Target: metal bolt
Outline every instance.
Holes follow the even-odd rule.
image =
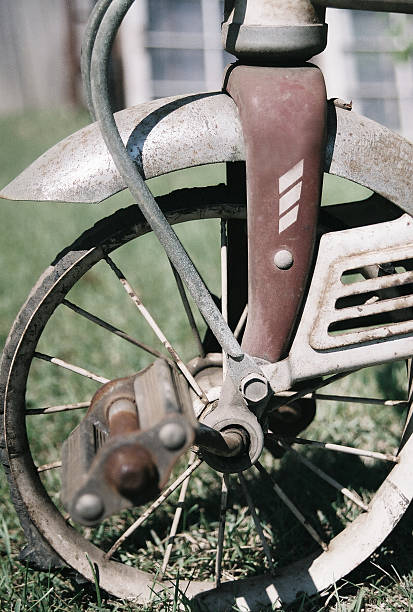
[[[160,428],[159,434],[159,438],[162,443],[164,447],[170,450],[176,450],[182,447],[185,443],[187,438],[186,433],[183,427],[178,423],[167,423]]]
[[[242,379],[240,386],[240,390],[245,399],[250,403],[256,404],[264,400],[267,396],[269,392],[269,387],[267,379],[263,376],[259,374],[255,373],[251,373]]]
[[[345,110],[351,111],[352,109],[352,104],[353,104],[352,100],[348,101],[345,101],[341,99],[337,98],[336,97],[333,101],[334,105]]]
[[[276,252],[274,256],[274,263],[279,269],[286,270],[292,267],[294,261],[292,253],[288,249],[283,249]]]
[[[83,493],[77,500],[75,506],[75,512],[81,517],[85,520],[90,521],[94,521],[98,519],[103,515],[104,507],[101,497],[94,493]]]

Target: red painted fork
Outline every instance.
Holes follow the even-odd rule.
[[[320,69],[310,65],[289,68],[246,66],[234,66],[227,78],[226,88],[238,107],[243,128],[246,150],[247,197],[248,207],[248,321],[241,348],[251,355],[275,362],[284,356],[304,293],[311,265],[318,209],[320,203],[325,136],[326,96],[324,81]]]

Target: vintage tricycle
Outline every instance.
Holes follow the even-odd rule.
[[[329,587],[372,554],[404,514],[413,496],[413,453],[411,399],[411,364],[413,321],[413,146],[401,136],[351,110],[351,105],[339,100],[327,100],[322,72],[307,60],[323,50],[327,42],[326,7],[413,12],[413,0],[227,0],[222,30],[225,49],[239,58],[225,72],[223,90],[156,100],[113,114],[108,101],[107,67],[114,36],[133,0],[98,0],[91,15],[83,43],[82,68],[93,123],[51,148],[0,192],[1,197],[15,200],[99,202],[128,187],[136,203],[97,223],[57,256],[35,285],[17,317],[4,349],[1,368],[2,452],[14,502],[28,541],[23,557],[40,568],[69,566],[90,580],[98,575],[100,586],[112,594],[144,604],[179,580],[179,590],[205,610],[256,610],[293,601],[300,591],[311,595]],[[172,336],[157,321],[156,307],[147,308],[143,295],[123,269],[140,270],[139,250],[152,230],[167,253],[188,323],[188,348],[178,348],[174,336],[175,307],[168,313]],[[193,220],[220,219],[221,296],[211,295],[172,226]],[[75,372],[96,386],[87,396],[59,404],[62,388],[70,390],[61,376],[46,397],[58,399],[43,407],[30,402],[30,379],[40,361],[56,365],[56,372]],[[405,381],[406,398],[371,397],[336,389],[324,394],[321,387],[360,379],[360,369],[393,364]],[[157,347],[110,321],[117,314],[106,305],[107,318],[92,308],[102,280],[113,282],[158,338]],[[145,181],[180,169],[225,162],[228,176],[225,184],[182,189],[154,199]],[[26,423],[35,418],[63,419],[61,457],[47,463],[37,461]],[[323,173],[339,176],[369,188],[373,194],[365,200],[320,208]],[[90,353],[119,358],[117,370],[105,376],[75,357],[80,337]],[[62,321],[66,315],[103,330],[101,343],[88,345],[87,334],[71,333]],[[400,431],[385,432],[380,425],[380,413],[391,410],[403,415]],[[147,279],[167,307],[169,290],[150,269]],[[376,419],[374,449],[363,446],[363,431],[372,414]],[[216,531],[210,531],[203,521],[216,501]],[[241,540],[247,512],[254,533]],[[358,482],[349,484],[350,462],[357,466]],[[135,358],[142,350],[150,356],[145,363]],[[317,418],[323,426],[324,438],[317,434]],[[299,434],[310,425],[310,435]]]

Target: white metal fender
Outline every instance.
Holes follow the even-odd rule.
[[[146,179],[184,168],[217,162],[243,160],[244,148],[241,127],[236,106],[228,94],[212,93],[170,97],[142,104],[116,113],[116,122],[122,138],[128,149],[141,168]],[[98,124],[94,123],[76,132],[57,144],[42,155],[0,192],[1,197],[13,200],[76,202],[97,203],[124,189],[126,185],[117,170],[102,138]]]
[[[141,167],[144,178],[150,178],[184,168],[219,162],[238,161],[245,159],[243,135],[237,109],[234,102],[227,94],[217,92],[171,97],[145,103],[116,113],[116,120],[122,137],[131,155]],[[365,186],[385,197],[407,212],[413,215],[413,145],[401,136],[374,122],[355,113],[335,106],[332,102],[329,106],[328,131],[325,164],[326,172],[348,179]],[[124,189],[125,185],[114,165],[101,136],[98,125],[94,123],[80,130],[57,144],[41,156],[0,192],[0,197],[13,200],[76,202],[96,203]]]

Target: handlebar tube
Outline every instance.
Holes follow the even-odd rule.
[[[244,63],[282,65],[299,64],[322,52],[327,44],[327,25],[324,20],[326,7],[346,8],[350,9],[413,13],[413,0],[293,0],[271,0],[233,0],[226,3],[224,14],[226,18],[222,27],[223,43],[227,51],[233,54]]]
[[[324,7],[349,9],[354,10],[360,10],[386,12],[395,12],[400,13],[413,14],[413,0],[313,0],[313,4]]]

